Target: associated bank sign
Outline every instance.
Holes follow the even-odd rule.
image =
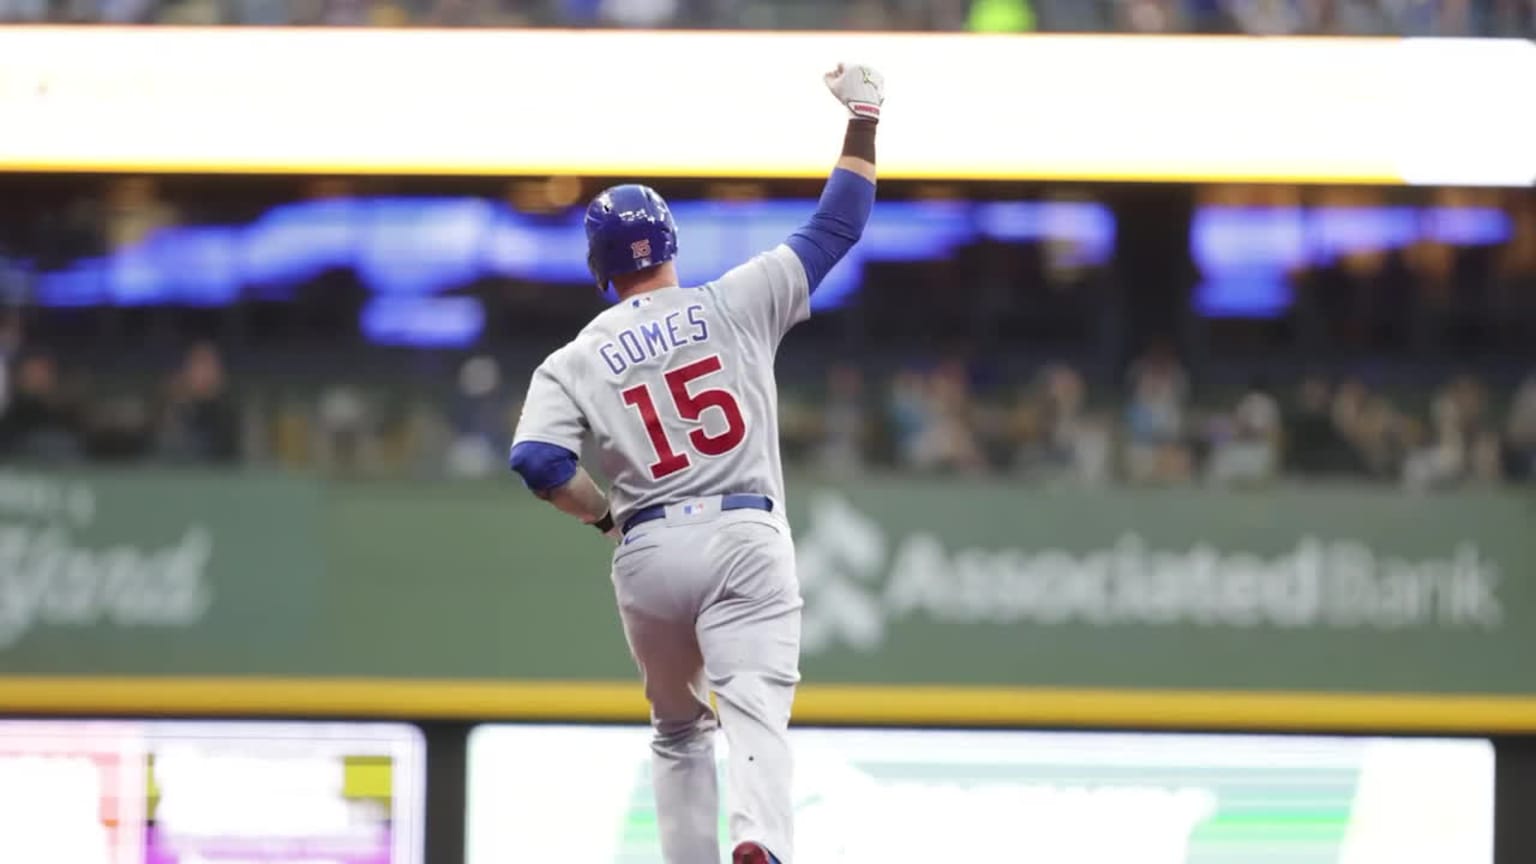
[[[805,602],[803,646],[811,656],[839,646],[870,652],[885,644],[888,624],[915,617],[959,625],[1219,627],[1237,629],[1397,631],[1411,629],[1492,631],[1504,625],[1499,567],[1470,542],[1457,542],[1435,557],[1407,558],[1385,553],[1360,540],[1297,535],[1280,554],[1263,555],[1201,541],[1182,548],[1161,548],[1134,531],[1110,533],[1093,549],[954,546],[932,531],[894,534],[839,494],[822,493],[808,501],[806,523],[797,533],[798,569]]]

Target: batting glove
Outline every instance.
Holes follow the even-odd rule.
[[[851,118],[869,120],[878,122],[884,98],[884,81],[881,73],[869,66],[851,63],[839,63],[835,69],[824,76],[827,87],[846,108]]]

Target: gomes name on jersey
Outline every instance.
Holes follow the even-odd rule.
[[[599,353],[608,368],[616,375],[622,374],[629,366],[642,363],[669,354],[672,350],[691,344],[707,341],[709,337],[708,325],[703,315],[705,307],[700,304],[693,304],[682,310],[672,312],[663,318],[651,320],[620,331],[615,340],[603,343],[599,348]]]

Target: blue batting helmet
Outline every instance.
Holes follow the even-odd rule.
[[[588,245],[588,265],[600,291],[606,295],[610,280],[617,275],[634,272],[672,260],[677,255],[677,228],[670,210],[663,198],[650,187],[634,184],[613,186],[599,194],[588,206],[584,219]]]

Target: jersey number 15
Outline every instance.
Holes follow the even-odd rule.
[[[676,414],[680,419],[700,426],[689,431],[687,436],[693,450],[704,456],[720,456],[739,446],[746,436],[746,427],[739,403],[731,392],[720,388],[703,389],[691,394],[687,386],[695,380],[720,372],[723,367],[717,354],[668,370],[663,376]],[[639,413],[657,458],[649,467],[653,479],[659,480],[691,467],[690,455],[674,449],[664,429],[649,384],[641,384],[620,392],[624,402]],[[701,427],[702,412],[711,408],[719,409],[726,422],[726,429],[715,435],[710,435]]]

